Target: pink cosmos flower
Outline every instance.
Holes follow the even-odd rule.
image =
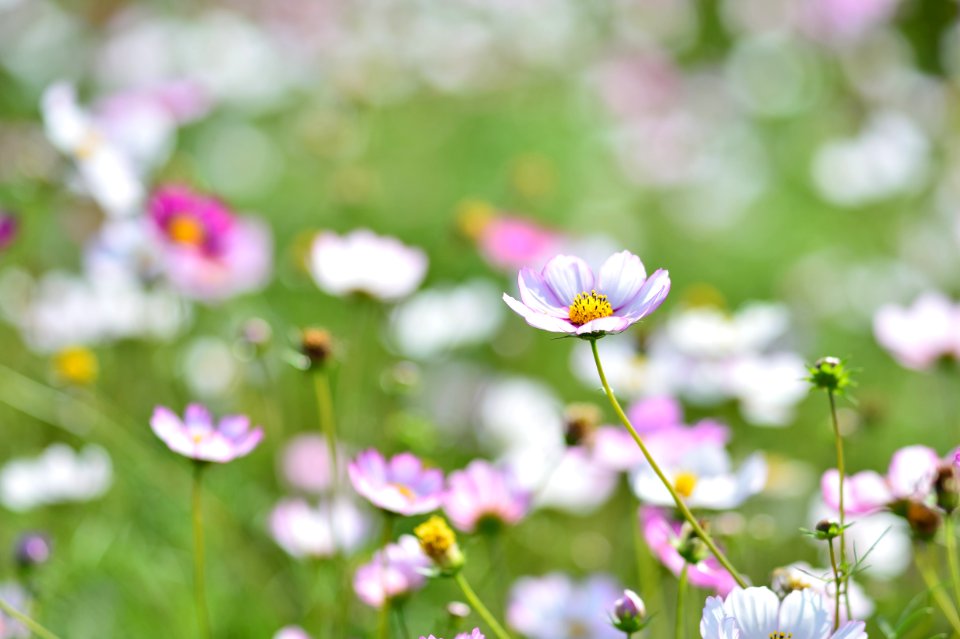
[[[645,539],[648,545],[661,562],[666,567],[675,575],[679,576],[686,562],[677,549],[682,523],[668,517],[666,510],[654,507],[641,507],[639,514]],[[688,579],[695,587],[711,590],[720,595],[728,594],[737,584],[729,573],[711,555],[701,561],[688,567]]]
[[[225,416],[215,425],[211,414],[206,407],[199,404],[189,404],[186,409],[183,420],[168,408],[161,406],[156,407],[150,422],[152,430],[173,451],[196,460],[224,463],[248,454],[259,444],[263,437],[263,430],[259,426],[251,430],[249,417],[242,415]]]
[[[380,608],[386,600],[398,598],[420,589],[426,584],[426,572],[432,567],[432,560],[423,553],[418,540],[412,535],[402,535],[396,543],[388,544],[385,548],[375,553],[369,562],[359,567],[354,576],[353,587],[359,599],[371,607]]]
[[[284,449],[282,459],[282,470],[284,477],[290,485],[297,489],[310,493],[323,493],[331,487],[333,482],[333,468],[326,439],[320,435],[310,434],[302,434],[291,439]],[[338,453],[340,458],[344,458],[344,451],[339,448]],[[343,470],[341,466],[341,476]]]
[[[264,224],[256,220],[237,217],[223,204],[214,198],[196,193],[184,187],[170,186],[159,189],[149,202],[150,218],[159,236],[163,251],[163,260],[167,278],[180,293],[191,298],[212,301],[220,300],[261,288],[269,278],[272,262],[272,248],[269,230]]]
[[[339,551],[348,553],[357,549],[369,536],[370,526],[369,517],[350,500],[341,497],[331,501],[323,501],[313,507],[305,499],[285,499],[276,505],[270,516],[270,531],[276,542],[293,557],[331,557]]]
[[[272,639],[311,639],[310,635],[299,626],[287,626],[282,628],[275,633]]]
[[[517,524],[527,513],[530,506],[530,493],[517,486],[508,474],[483,460],[474,460],[464,470],[451,473],[448,479],[448,488],[443,497],[443,507],[448,517],[455,527],[463,531],[471,533],[488,521],[510,525]]]
[[[520,271],[518,280],[521,302],[504,293],[503,300],[532,326],[546,331],[593,337],[622,332],[658,308],[670,291],[670,280],[667,271],[660,269],[648,278],[644,266],[638,257],[625,250],[613,255],[604,262],[597,277],[583,259],[574,256],[559,255],[551,259],[539,273],[527,267]]]
[[[620,596],[622,589],[610,578],[604,575],[594,575],[579,584],[563,573],[552,573],[539,577],[520,578],[511,589],[507,613],[508,624],[530,639],[575,639],[586,637],[593,639],[622,639],[624,634],[612,627],[608,611],[609,604]]]
[[[461,633],[456,635],[455,639],[485,639],[485,637],[477,627],[472,632],[468,633]],[[443,639],[441,638],[435,637],[432,633],[429,637],[425,637],[421,636],[420,639]]]
[[[438,469],[426,469],[418,458],[410,453],[401,453],[387,461],[377,450],[371,449],[360,454],[349,464],[348,471],[351,482],[356,491],[376,506],[384,510],[407,516],[427,513],[440,507],[443,495],[444,479],[442,471]]]
[[[495,267],[504,269],[513,270],[542,264],[551,254],[555,254],[562,240],[559,234],[528,219],[510,216],[500,216],[490,219],[483,227],[478,238],[480,250],[485,260]]]
[[[925,500],[932,492],[938,469],[942,463],[935,450],[925,446],[916,445],[901,448],[893,455],[886,477],[874,471],[863,471],[847,477],[844,482],[844,512],[854,515],[871,513],[883,509],[894,502],[904,499]],[[835,468],[825,472],[821,481],[822,496],[826,504],[834,510],[839,510],[839,473]]]
[[[0,252],[11,245],[17,236],[19,228],[19,223],[16,216],[5,211],[0,210]]]
[[[928,293],[921,296],[909,307],[890,305],[880,308],[875,315],[873,324],[875,336],[879,344],[889,351],[900,364],[910,369],[927,369],[943,357],[960,357],[960,308],[940,293]]]

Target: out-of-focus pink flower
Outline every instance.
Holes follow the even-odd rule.
[[[487,523],[514,525],[526,515],[530,506],[530,494],[517,486],[508,474],[483,460],[474,460],[464,470],[451,473],[448,479],[448,488],[444,495],[443,502],[444,510],[454,526],[466,532],[474,532],[478,527],[482,528]]]
[[[847,477],[844,482],[844,511],[850,514],[866,514],[880,510],[901,499],[924,500],[931,495],[941,461],[935,450],[925,446],[916,445],[903,448],[894,453],[886,477],[874,471],[863,471]],[[839,510],[839,472],[835,469],[830,469],[823,474],[821,482],[822,495],[827,506],[835,510]]]
[[[644,266],[638,257],[626,250],[611,256],[604,262],[597,277],[583,259],[578,257],[559,255],[551,259],[540,272],[527,268],[521,270],[518,277],[520,301],[505,293],[503,300],[533,327],[552,332],[594,337],[605,334],[622,332],[657,309],[670,291],[670,280],[667,272],[660,268],[648,278]]]
[[[903,366],[914,369],[927,369],[943,357],[960,357],[960,308],[940,293],[928,293],[921,296],[909,307],[890,305],[880,308],[875,315],[873,325],[876,339]]]
[[[441,470],[425,468],[420,459],[410,453],[401,453],[387,460],[376,450],[370,449],[360,454],[349,464],[348,471],[351,482],[356,491],[376,506],[384,510],[407,516],[422,514],[438,509],[442,502],[444,478]]]
[[[890,19],[896,10],[900,0],[812,0],[801,4],[808,34],[821,40],[836,41],[848,41],[856,39],[871,29]]]
[[[0,252],[11,245],[16,238],[19,230],[19,223],[17,217],[11,213],[0,210]]]
[[[163,261],[167,278],[179,292],[189,297],[211,301],[219,300],[260,288],[268,280],[272,264],[272,248],[269,230],[262,222],[235,216],[221,201],[180,186],[166,186],[156,191],[149,202],[150,218],[160,237],[164,250]]]
[[[275,507],[270,516],[270,531],[277,543],[293,557],[331,557],[339,551],[348,553],[357,549],[367,539],[370,529],[369,518],[351,500],[341,497],[332,501],[322,501],[315,508],[304,499],[285,499]]]
[[[326,439],[320,435],[310,434],[302,434],[291,439],[284,449],[282,460],[282,470],[284,477],[294,488],[311,493],[321,493],[329,489],[333,482],[332,471],[332,464]],[[344,450],[338,448],[338,456],[343,457]]]
[[[621,595],[622,589],[610,578],[604,575],[595,575],[578,584],[567,575],[560,573],[552,573],[539,577],[520,578],[511,589],[507,613],[507,621],[513,628],[531,639],[576,639],[582,637],[593,639],[621,639],[623,635],[610,624],[609,605]]]
[[[661,562],[666,567],[675,575],[679,575],[687,562],[680,554],[677,548],[682,527],[681,522],[670,519],[664,509],[652,507],[642,507],[639,514],[645,539],[648,545]],[[700,588],[711,590],[721,595],[725,595],[735,587],[737,583],[712,555],[697,563],[688,565],[687,573],[690,583]]]
[[[299,626],[287,626],[276,632],[272,639],[312,639],[309,634]]]
[[[199,404],[189,404],[186,409],[183,420],[168,408],[161,406],[156,407],[150,422],[152,430],[172,451],[196,460],[224,463],[248,454],[259,444],[263,437],[263,430],[259,427],[251,429],[249,417],[242,415],[225,416],[216,424],[207,408]]]
[[[477,627],[472,632],[468,633],[461,633],[456,635],[455,639],[485,639],[485,637]],[[421,636],[420,639],[443,639],[441,638],[435,637],[432,633],[429,637],[425,637]]]
[[[380,608],[386,600],[399,598],[423,587],[426,582],[426,572],[432,565],[432,561],[424,554],[416,537],[409,535],[402,535],[396,543],[388,544],[385,549],[376,552],[370,561],[357,569],[353,583],[355,591],[360,600],[372,607]]]
[[[321,289],[333,295],[366,294],[383,301],[395,301],[412,293],[420,284],[426,275],[428,260],[426,255],[422,250],[405,245],[395,238],[378,235],[366,229],[360,229],[342,236],[328,232],[320,233],[314,240],[311,251],[310,269],[314,279]]]
[[[528,219],[510,216],[498,216],[491,219],[482,226],[478,239],[480,251],[485,260],[494,267],[506,270],[514,270],[526,267],[539,267],[552,255],[556,253],[563,239],[561,235]]]

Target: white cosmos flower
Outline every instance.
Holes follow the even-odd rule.
[[[272,536],[283,549],[294,557],[329,557],[339,551],[352,552],[367,540],[371,528],[369,517],[351,500],[340,497],[332,501],[323,501],[314,507],[302,498],[286,499],[277,504],[270,516],[270,527]]]
[[[735,589],[724,599],[709,596],[705,605],[700,626],[702,639],[768,639],[780,637],[794,639],[867,639],[863,622],[849,622],[833,633],[827,601],[819,594],[810,590],[793,591],[782,602],[770,588]]]
[[[429,259],[421,249],[407,246],[395,238],[378,235],[367,229],[359,229],[342,236],[328,232],[319,233],[313,242],[310,263],[311,272],[318,286],[329,294],[341,296],[356,293],[365,293],[383,301],[393,301],[405,297],[414,291],[424,279]]]
[[[37,458],[16,459],[9,462],[0,470],[0,501],[11,510],[24,511],[43,505],[71,501],[87,501],[103,495],[112,483],[112,467],[110,459],[105,450],[95,445],[89,445],[77,453],[66,444],[52,444]]]
[[[819,594],[826,599],[828,603],[827,608],[831,615],[830,619],[833,620],[833,613],[835,609],[834,594],[836,590],[832,568],[815,568],[804,562],[796,562],[789,565],[775,570],[773,579],[781,585],[786,593],[793,590],[808,589]],[[870,617],[875,609],[875,604],[867,595],[863,588],[850,577],[846,587],[849,598],[850,608],[853,619],[861,619]],[[841,621],[851,621],[845,615],[846,605],[841,607]],[[774,589],[784,594],[775,584]]]
[[[732,471],[729,455],[723,447],[714,445],[696,447],[689,451],[668,467],[662,469],[669,481],[690,507],[723,510],[737,507],[749,497],[761,491],[765,485],[767,473],[766,463],[762,455],[756,454],[749,457],[736,472]],[[631,484],[636,495],[645,503],[652,505],[671,506],[674,502],[668,491],[649,465],[645,464],[632,473]]]

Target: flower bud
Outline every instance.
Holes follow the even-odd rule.
[[[949,515],[960,505],[960,480],[958,480],[957,472],[953,465],[942,465],[939,469],[934,483],[934,487],[937,500],[937,505]]]
[[[50,557],[52,550],[52,546],[49,537],[45,534],[33,532],[22,535],[18,540],[15,546],[14,557],[17,565],[21,568],[26,569],[46,563]]]
[[[418,539],[422,550],[443,572],[450,574],[457,572],[465,564],[465,559],[458,545],[455,533],[442,517],[435,515],[415,528],[414,533]]]
[[[319,328],[308,328],[303,330],[301,337],[301,344],[300,348],[301,352],[308,360],[310,369],[324,366],[331,359],[333,352],[333,347],[331,334],[327,330]]]
[[[678,538],[675,543],[678,552],[688,564],[697,564],[705,559],[709,556],[710,552],[706,545],[689,523],[685,522],[682,527]],[[701,522],[701,526],[705,526],[705,522]]]
[[[568,405],[565,411],[565,440],[567,445],[572,447],[589,444],[602,416],[601,411],[595,405],[586,403],[577,403]]]
[[[615,601],[611,621],[612,625],[617,629],[628,634],[640,631],[646,624],[646,609],[643,601],[634,591],[624,589],[623,596]]]
[[[909,523],[915,537],[920,540],[927,541],[931,540],[936,534],[942,522],[942,517],[938,511],[918,501],[908,501],[905,507],[905,517]]]
[[[453,601],[448,604],[446,608],[447,614],[451,617],[457,619],[465,619],[471,614],[471,608],[465,603],[457,601]]]
[[[823,519],[816,524],[814,532],[814,537],[819,540],[829,541],[840,536],[841,530],[840,524],[835,521],[827,519]]]
[[[850,374],[842,360],[836,357],[822,357],[815,362],[813,366],[808,369],[809,375],[807,379],[814,387],[833,393],[840,393],[851,384]]]

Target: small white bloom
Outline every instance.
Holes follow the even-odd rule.
[[[112,483],[112,466],[108,454],[101,447],[90,444],[78,452],[64,444],[52,444],[37,458],[16,459],[9,462],[0,470],[0,501],[11,510],[23,511],[44,505],[63,502],[92,500],[104,494]]]

